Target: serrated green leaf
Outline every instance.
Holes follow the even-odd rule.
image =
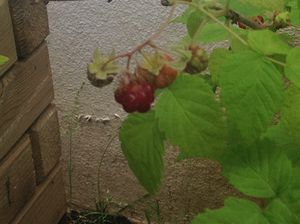
[[[145,114],[130,114],[124,122],[120,131],[120,137],[122,149],[131,169],[141,184],[150,193],[155,193],[158,189],[160,185],[164,169],[163,158],[164,151],[163,138],[158,128],[158,123],[153,111],[151,111]]]
[[[10,59],[2,55],[0,55],[0,66],[1,66],[8,62],[9,60]]]
[[[300,48],[293,48],[289,53],[286,60],[285,73],[285,74],[289,80],[299,88],[300,88],[300,65],[299,61],[300,55]]]
[[[277,147],[285,151],[292,162],[296,165],[300,165],[300,112],[299,114],[300,108],[300,89],[292,85],[289,89],[285,91],[285,97],[284,106],[281,112],[281,119],[279,124],[269,129],[265,136],[267,138],[271,140],[276,142]]]
[[[181,74],[171,86],[163,90],[156,105],[155,106],[156,116],[159,120],[159,126],[171,143],[180,147],[181,151],[181,158],[201,156],[208,157],[215,157],[221,153],[225,146],[225,140],[226,132],[224,127],[224,123],[220,106],[215,100],[210,87],[203,79],[194,76]]]
[[[269,219],[272,224],[299,224],[300,222],[300,168],[295,168],[293,171],[292,183],[290,184],[289,189],[277,198],[274,199],[268,206],[265,213],[266,213],[266,217]]]
[[[210,56],[208,66],[210,73],[212,77],[212,81],[217,85],[219,85],[219,79],[218,75],[221,73],[220,69],[222,69],[222,65],[224,62],[227,56],[231,54],[232,53],[228,50],[223,48],[215,48]]]
[[[248,36],[248,42],[251,48],[256,51],[263,54],[267,55],[280,54],[288,54],[291,49],[291,47],[284,40],[281,36],[269,30],[255,30],[253,31],[249,31]]]
[[[264,139],[263,141],[252,144],[248,146],[244,144],[236,145],[232,146],[222,160],[225,175],[233,186],[246,195],[263,198],[270,198],[278,196],[287,189],[291,180],[292,170],[292,165],[285,154],[281,150],[277,150],[274,144]]]
[[[248,200],[229,197],[231,198],[226,199],[225,203],[223,208],[215,210],[206,210],[203,214],[199,214],[192,222],[191,224],[270,224],[267,219],[263,215],[263,211],[253,202]]]
[[[219,71],[219,79],[221,87],[221,98],[225,107],[226,107],[229,126],[232,138],[235,138],[236,131],[244,141],[248,142],[258,138],[267,128],[272,122],[272,118],[282,104],[283,96],[283,84],[281,79],[281,75],[273,64],[261,55],[251,51],[242,51],[228,56],[223,63],[222,67]]]

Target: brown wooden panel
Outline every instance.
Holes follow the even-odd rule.
[[[49,105],[53,98],[53,87],[49,62],[48,50],[46,45],[42,45],[30,58],[23,62],[17,62],[0,80],[0,161],[16,142],[25,132],[45,108]]]
[[[5,224],[9,223],[15,216],[25,205],[29,200],[33,194],[35,189],[35,181],[34,168],[32,158],[32,151],[29,136],[25,135],[22,139],[14,148],[0,165],[0,223]]]
[[[24,58],[30,54],[42,43],[49,33],[48,18],[46,6],[44,1],[25,0],[9,0],[10,9],[11,13],[14,32],[17,50],[19,57]]]
[[[56,105],[50,105],[43,113],[33,125],[30,130],[30,136],[32,144],[34,161],[36,173],[37,181],[38,184],[45,180],[45,179],[50,172],[55,166],[58,162],[61,154],[61,147],[59,127],[57,112],[55,106]]]
[[[12,223],[13,224],[54,224],[58,223],[66,211],[66,203],[64,187],[63,182],[62,173],[59,167],[56,167],[45,182],[38,187],[36,192],[34,196],[26,206],[20,213]]]
[[[8,68],[12,66],[17,59],[17,57],[14,38],[9,10],[8,4],[7,0],[0,0],[0,51],[0,55],[4,55],[10,59],[9,62],[4,65],[0,66],[0,78]]]

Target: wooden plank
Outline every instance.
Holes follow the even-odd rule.
[[[61,154],[61,148],[60,133],[59,128],[58,117],[55,105],[50,105],[43,113],[33,125],[30,130],[30,136],[32,144],[34,161],[36,173],[37,182],[38,184],[45,180],[46,177],[59,161]]]
[[[50,103],[53,99],[53,87],[50,68],[48,51],[46,45],[42,45],[28,60],[21,62],[17,62],[12,69],[7,72],[0,80],[0,157],[0,161],[6,155],[9,150],[25,132],[40,114]]]
[[[46,181],[38,187],[36,193],[30,201],[26,206],[15,219],[11,224],[54,224],[58,223],[66,211],[66,201],[62,173],[59,167],[56,167]]]
[[[0,55],[6,56],[11,60],[4,65],[0,66],[0,78],[4,73],[4,72],[8,70],[14,63],[17,59],[16,49],[15,44],[12,26],[10,14],[7,0],[0,0],[0,51]]]
[[[11,14],[15,38],[18,55],[21,58],[27,57],[30,54],[42,43],[49,34],[49,30],[47,10],[44,1],[24,0],[9,0],[9,3]]]
[[[25,135],[22,139],[14,148],[11,152],[3,162],[0,167],[0,223],[5,224],[9,223],[15,216],[25,205],[29,200],[33,194],[35,189],[35,181],[34,168],[32,158],[32,151],[29,136]]]

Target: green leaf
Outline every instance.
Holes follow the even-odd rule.
[[[8,62],[9,60],[10,59],[4,56],[0,55],[0,66],[1,66]]]
[[[281,112],[281,119],[279,124],[269,129],[265,136],[269,139],[276,142],[277,147],[285,151],[290,159],[295,164],[300,165],[300,112],[299,114],[300,108],[300,89],[292,85],[285,92],[285,97],[284,106]]]
[[[228,116],[228,121],[231,135],[234,139],[237,132],[240,136],[245,141],[251,141],[259,137],[267,128],[272,122],[273,115],[275,114],[282,103],[283,95],[283,84],[281,79],[281,75],[273,64],[261,55],[251,51],[242,51],[228,56],[223,63],[222,67],[219,71],[219,79],[221,87],[221,98],[226,108]]]
[[[222,65],[224,62],[227,56],[231,54],[232,53],[228,50],[223,48],[218,48],[214,49],[211,55],[210,55],[208,67],[212,78],[213,83],[219,85],[219,79],[218,75],[220,74],[220,69],[222,69]]]
[[[267,11],[282,11],[284,8],[285,4],[285,0],[232,0],[234,1],[230,1],[230,3],[229,8],[234,10],[244,15],[253,16],[255,16],[263,13]],[[225,5],[228,0],[219,0],[223,3],[224,3]]]
[[[163,158],[164,151],[163,140],[162,134],[159,132],[157,120],[155,117],[153,110],[145,114],[130,114],[128,118],[124,121],[122,127],[120,131],[120,136],[121,144],[123,152],[126,157],[130,167],[138,179],[142,186],[150,193],[155,193],[158,189],[160,185],[164,169]]]
[[[203,21],[203,17],[198,11],[194,11],[194,12],[190,14],[188,19],[187,22],[187,27],[188,33],[191,38],[193,38],[195,34],[196,34],[198,29],[201,25]]]
[[[288,54],[291,49],[291,47],[287,44],[281,36],[269,30],[257,30],[255,31],[249,31],[248,36],[248,42],[251,48],[256,51],[263,54],[267,55],[280,54]]]
[[[266,216],[270,221],[271,223],[278,224],[299,224],[300,222],[300,168],[295,168],[293,171],[292,183],[290,185],[289,189],[282,195],[278,198],[275,198],[269,205],[266,210]]]
[[[210,22],[209,24],[208,22],[201,32],[197,33],[197,34],[194,38],[195,41],[206,43],[227,40],[229,36],[228,32],[221,26],[218,24]]]
[[[181,158],[201,156],[208,157],[215,157],[222,153],[225,146],[225,141],[226,133],[224,123],[220,106],[216,101],[210,87],[202,78],[189,75],[181,74],[172,85],[163,90],[155,107],[156,115],[159,120],[159,126],[171,143],[180,147],[181,149]]]
[[[293,48],[289,53],[286,60],[285,73],[285,74],[289,80],[299,88],[300,88],[300,66],[299,62],[300,54],[300,48]]]
[[[193,12],[195,12],[195,9],[192,7],[188,7],[183,13],[175,18],[172,22],[177,23],[187,24],[188,23],[188,19]]]
[[[262,210],[253,202],[248,200],[229,197],[231,198],[226,199],[224,207],[220,209],[214,210],[206,210],[204,214],[199,214],[192,222],[191,224],[270,224],[267,220],[263,215]]]
[[[287,189],[291,180],[292,170],[292,165],[285,154],[281,151],[276,149],[272,142],[264,140],[248,146],[244,144],[235,145],[230,148],[222,160],[225,175],[229,180],[230,183],[243,193],[250,196],[265,198],[270,198],[278,196]]]

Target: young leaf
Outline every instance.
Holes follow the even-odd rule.
[[[281,79],[281,75],[274,65],[260,54],[250,51],[244,51],[233,54],[230,54],[225,60],[219,71],[219,80],[221,87],[221,98],[227,110],[229,127],[233,133],[238,132],[243,140],[250,141],[260,136],[267,128],[271,124],[273,116],[277,111],[282,103],[283,95],[283,84]]]
[[[121,144],[123,152],[126,157],[130,167],[138,179],[142,186],[150,193],[155,193],[158,189],[160,185],[163,172],[164,168],[163,159],[162,157],[164,153],[163,138],[159,131],[158,126],[157,119],[155,119],[154,113],[155,112],[151,111],[145,114],[131,114],[123,124],[120,132],[120,136]]]
[[[270,198],[275,197],[285,191],[289,186],[291,180],[292,170],[292,165],[285,154],[280,150],[276,150],[275,146],[269,141],[264,140],[248,146],[244,144],[236,145],[232,146],[222,160],[225,176],[230,180],[228,181],[240,191],[249,196],[265,198]]]
[[[8,62],[9,60],[10,59],[4,56],[0,55],[0,66],[1,66]]]
[[[291,48],[281,37],[281,36],[269,30],[258,30],[254,31],[249,31],[248,36],[248,42],[252,49],[258,52],[266,55],[281,54],[288,54],[291,49]]]
[[[181,158],[201,156],[208,157],[213,157],[219,155],[225,147],[225,138],[226,134],[220,106],[215,100],[210,86],[201,78],[189,75],[181,74],[171,86],[163,90],[156,105],[155,106],[156,116],[159,120],[159,126],[171,143],[180,147],[181,149]]]
[[[191,224],[270,224],[263,214],[262,210],[253,202],[248,200],[235,198],[231,197],[226,200],[223,208],[215,210],[206,210],[204,214],[199,214],[192,222]]]
[[[194,11],[194,12],[190,14],[188,19],[187,22],[187,27],[188,33],[191,38],[193,38],[195,34],[196,34],[198,29],[201,25],[203,21],[203,16],[198,11]]]
[[[299,62],[300,54],[300,48],[294,48],[294,49],[290,51],[287,57],[285,69],[285,74],[290,81],[294,84],[299,88],[300,88],[300,66]]]

